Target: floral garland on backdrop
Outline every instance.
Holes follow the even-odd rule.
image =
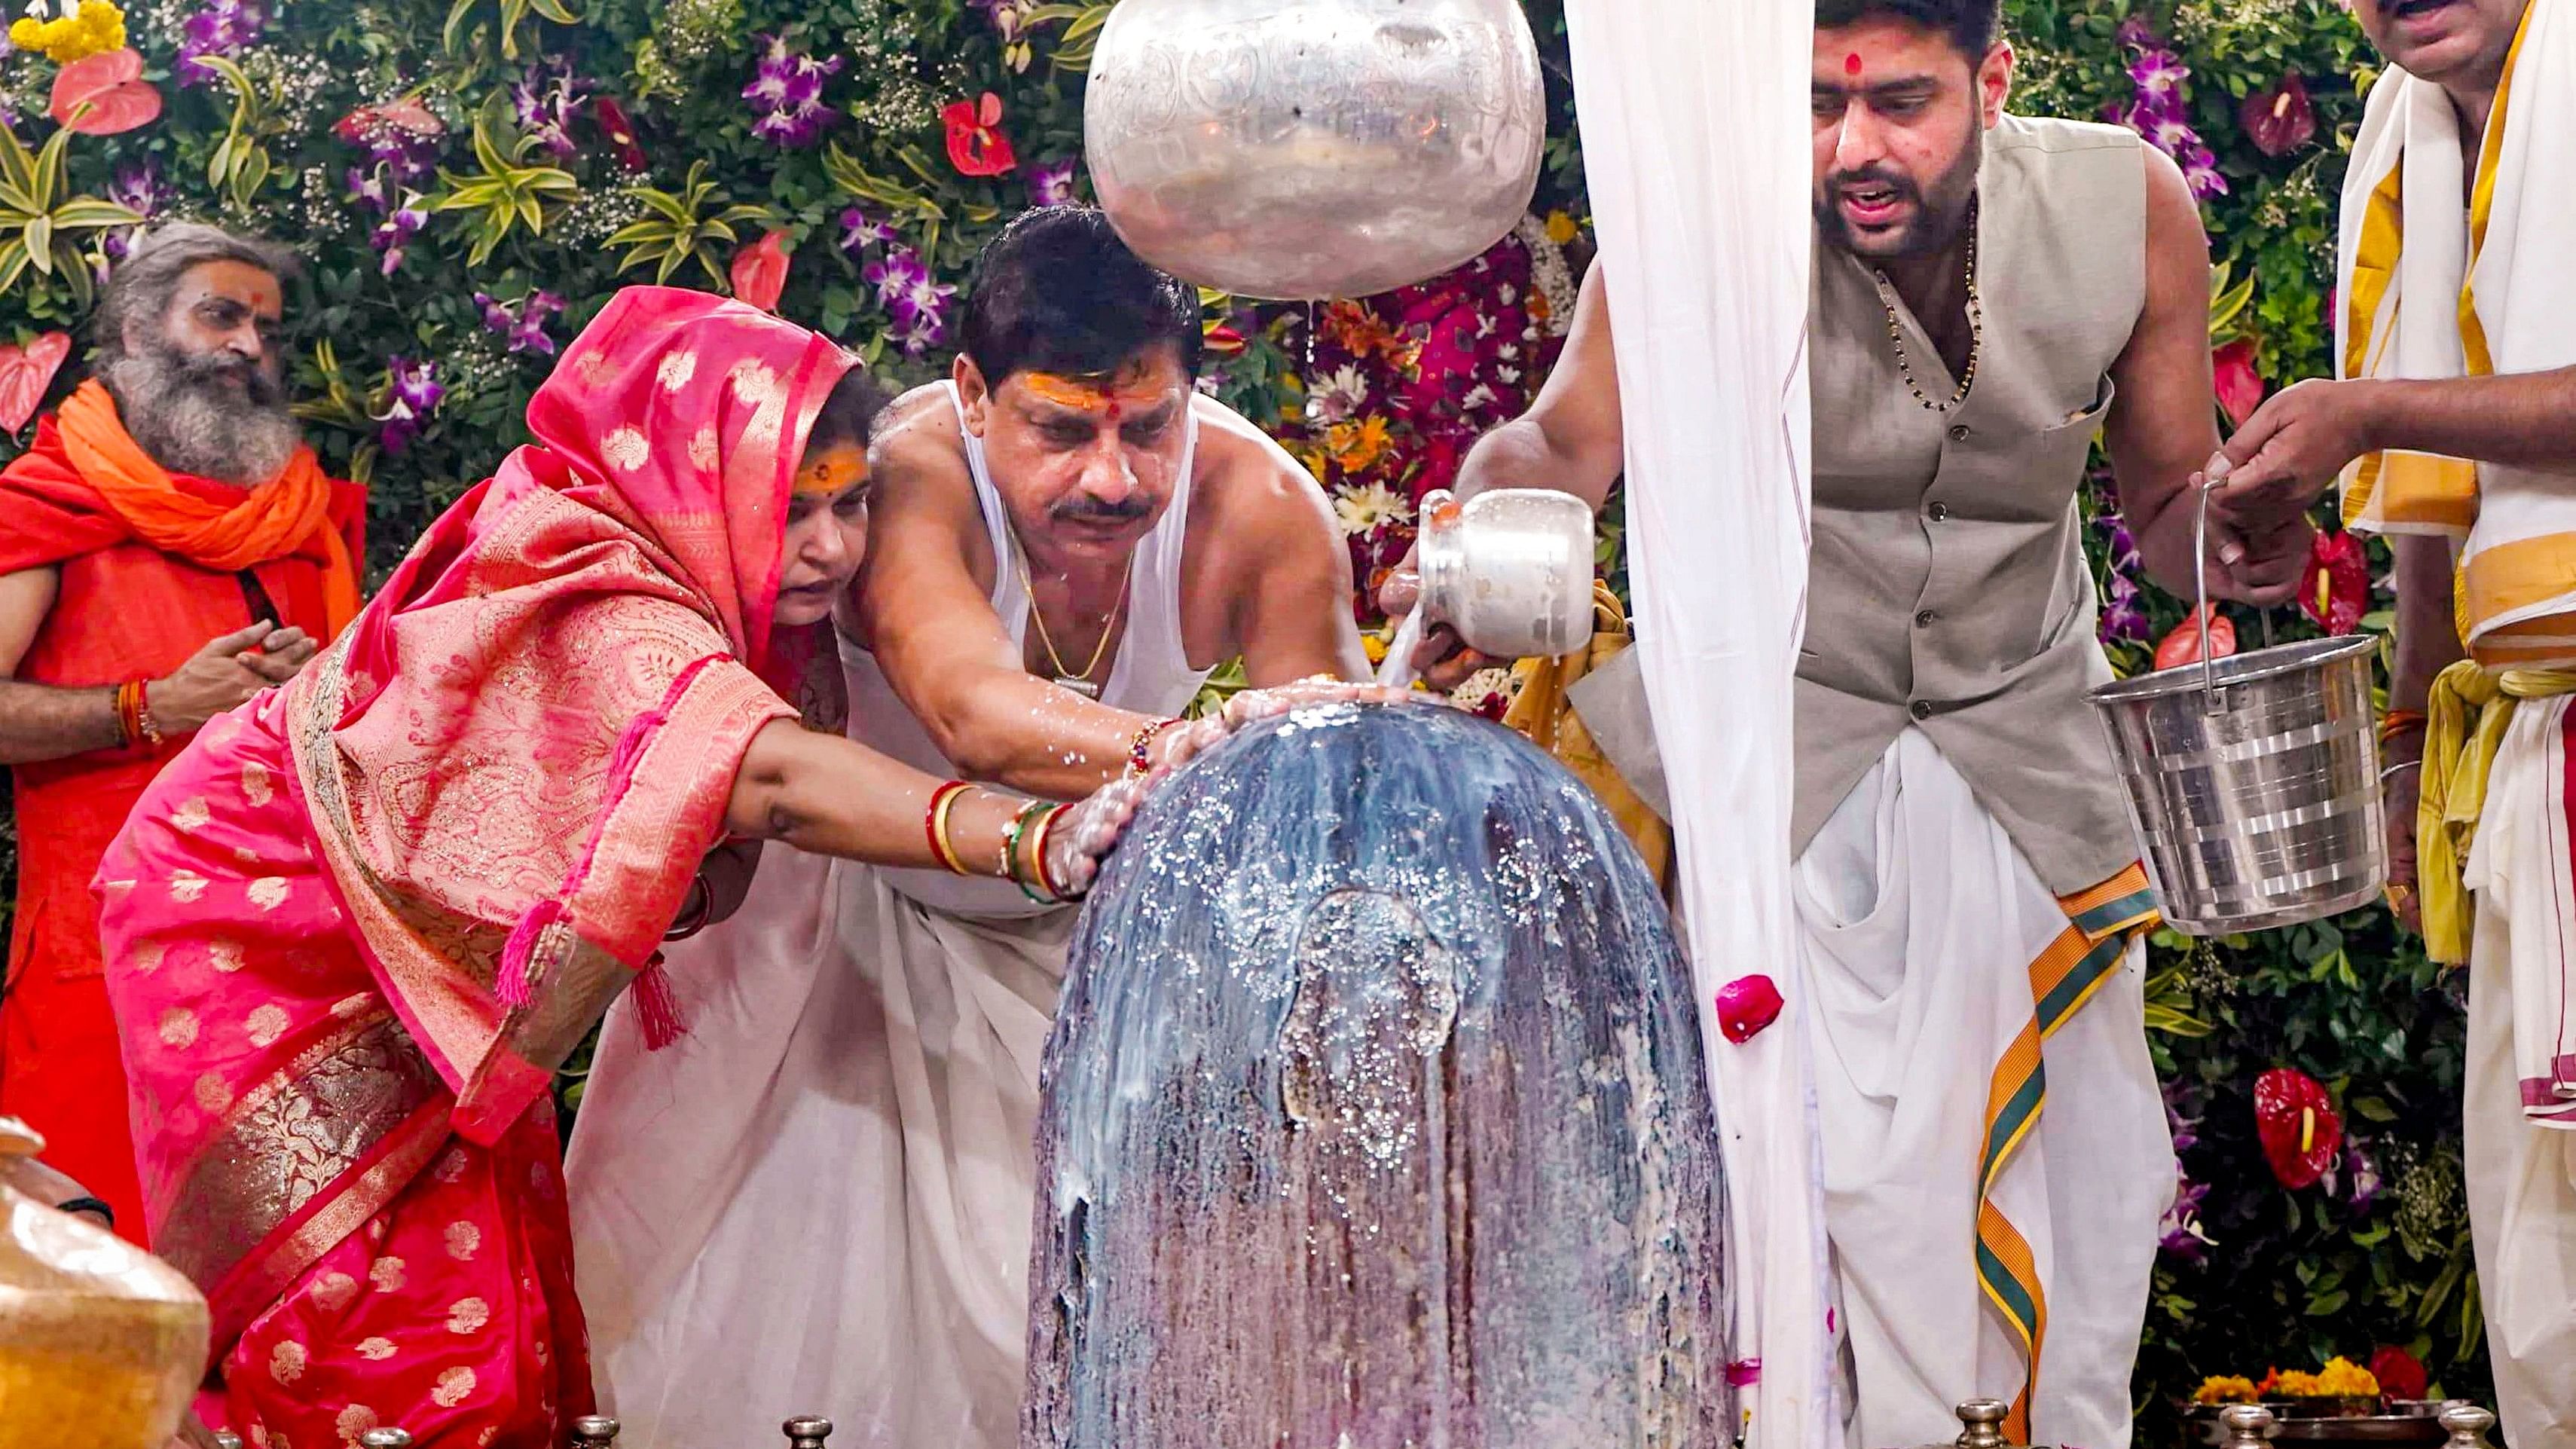
[[[371,567],[381,577],[428,521],[524,436],[523,409],[559,348],[623,283],[653,281],[721,289],[823,328],[901,382],[945,369],[959,279],[978,244],[1020,207],[1079,201],[1082,76],[1110,0],[285,0],[34,0],[0,55],[0,428],[16,435],[73,381],[65,365],[105,276],[146,223],[196,217],[292,242],[311,275],[290,334],[299,407],[330,466],[372,482]],[[2158,938],[2150,1013],[2184,1164],[2138,1379],[2146,1432],[2164,1435],[2201,1378],[2251,1364],[2367,1357],[2406,1382],[2402,1355],[2458,1394],[2486,1388],[2456,1146],[2460,995],[2374,910],[2338,922],[2221,943]],[[2006,0],[2024,110],[2129,124],[2183,164],[2226,270],[2212,325],[2220,412],[2241,421],[2273,382],[2326,371],[2334,198],[2372,60],[2337,0]],[[1368,587],[1410,544],[1418,499],[1450,481],[1474,437],[1524,408],[1562,346],[1586,219],[1559,0],[1525,0],[1542,45],[1554,120],[1537,214],[1468,267],[1388,296],[1308,310],[1208,295],[1209,390],[1276,431],[1327,488],[1351,551],[1363,622],[1383,634]],[[2146,582],[2106,472],[2089,497],[2103,636],[2123,670],[2221,647],[2258,622],[2231,609],[2200,620]],[[2384,552],[2329,533],[2283,633],[2387,628]],[[1617,509],[1604,518],[1602,564],[1619,580]],[[1467,700],[1499,714],[1506,686],[1487,675]]]

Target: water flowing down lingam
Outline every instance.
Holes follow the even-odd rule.
[[[1714,1449],[1732,1442],[1717,1138],[1687,976],[1654,884],[1613,822],[1575,779],[1517,734],[1436,706],[1312,706],[1243,733],[1156,792],[1110,865],[1077,930],[1064,998],[1044,1064],[1024,1449],[1400,1449]]]

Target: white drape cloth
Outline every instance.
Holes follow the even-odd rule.
[[[871,1449],[1010,1449],[1023,1388],[1037,1078],[1073,916],[981,921],[932,911],[892,890],[884,872],[770,846],[743,910],[724,926],[672,949],[669,973],[690,1029],[673,1047],[648,1054],[624,1002],[610,1016],[568,1159],[578,1276],[604,1409],[622,1420],[621,1445],[668,1449],[772,1443],[783,1418],[812,1412],[835,1420],[834,1444]]]
[[[2521,701],[2490,769],[2485,805],[2464,879],[2476,894],[2466,1055],[2464,1169],[2482,1300],[2504,1433],[2516,1449],[2576,1449],[2576,1130],[2576,1097],[2562,1096],[2555,1084],[2566,1075],[2555,1061],[2569,1032],[2561,986],[2567,961],[2576,956],[2576,891],[2569,883],[2568,729],[2572,699],[2564,696]]]
[[[1828,1274],[1814,1105],[1805,1055],[1790,866],[1793,677],[1803,617],[1808,540],[1808,403],[1804,351],[1811,248],[1806,81],[1812,38],[1812,0],[1570,0],[1567,11],[1587,173],[1613,320],[1626,442],[1630,560],[1644,673],[1675,815],[1682,900],[1726,1158],[1737,1359],[1760,1359],[1759,1381],[1746,1391],[1755,1449],[1824,1449],[1838,1441],[1826,1323]],[[1724,983],[1754,973],[1771,975],[1789,1003],[1780,1023],[1740,1046],[1715,1031],[1713,996]]]
[[[1841,1323],[1859,1384],[1851,1442],[1871,1446],[1936,1444],[1957,1436],[1956,1403],[1975,1396],[2012,1401],[2024,1387],[2027,1360],[2018,1338],[1986,1303],[1974,1268],[1990,1073],[2034,1015],[2030,966],[2069,930],[2068,915],[1955,768],[1921,731],[1906,731],[1839,807],[1798,862],[1797,881]],[[2047,1100],[2036,1129],[2002,1169],[1992,1199],[2029,1242],[2049,1321],[2032,1402],[2032,1442],[2123,1449],[2131,1442],[2130,1380],[2149,1295],[2160,1222],[2178,1182],[2165,1110],[2144,1035],[2143,938],[2087,1001],[2042,1046]]]

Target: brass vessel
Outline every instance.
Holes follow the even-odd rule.
[[[0,1118],[0,1449],[58,1449],[75,1444],[96,1449],[165,1449],[205,1368],[210,1329],[208,1306],[186,1277],[111,1233],[14,1188],[12,1166],[41,1152],[43,1139],[13,1118]]]

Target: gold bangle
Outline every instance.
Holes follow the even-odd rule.
[[[964,876],[970,873],[949,836],[950,817],[957,802],[970,788],[962,782],[952,782],[943,788],[931,811],[930,832],[934,848],[943,866],[952,874]]]

